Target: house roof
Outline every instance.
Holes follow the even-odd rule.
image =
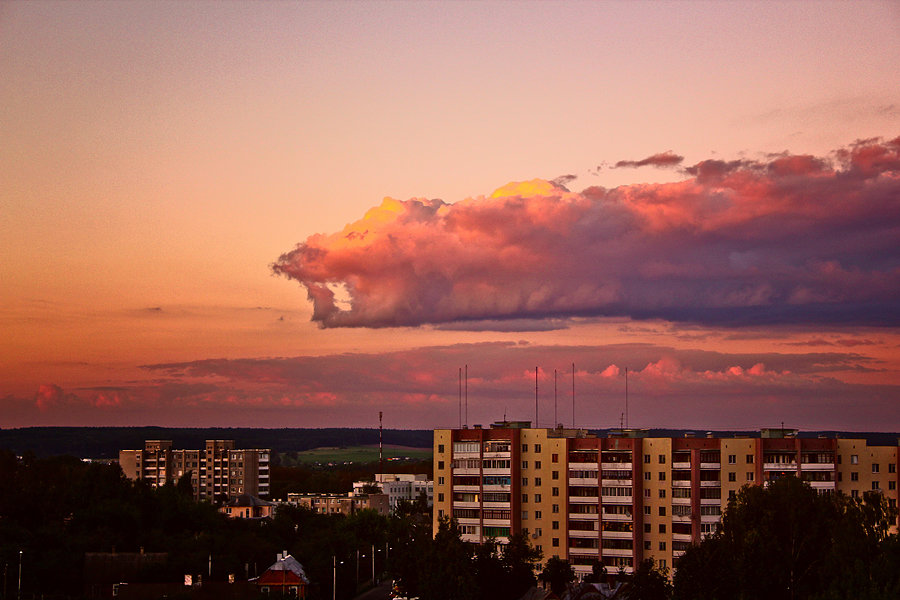
[[[309,584],[309,580],[302,565],[293,557],[285,551],[285,552],[278,555],[278,560],[272,565],[258,578],[258,584],[299,583]]]
[[[249,494],[243,494],[226,503],[226,506],[231,507],[252,507],[275,506],[276,503],[263,500]]]

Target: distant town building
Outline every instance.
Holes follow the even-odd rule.
[[[262,594],[283,597],[306,598],[310,582],[302,565],[286,551],[278,554],[276,562],[272,565],[261,575],[256,580],[257,587]]]
[[[270,449],[236,449],[234,440],[207,440],[203,450],[173,449],[171,440],[147,440],[143,450],[120,450],[119,463],[124,475],[133,480],[145,480],[156,486],[162,486],[169,482],[176,483],[189,473],[192,492],[195,498],[212,500],[221,497],[235,498],[245,493],[264,498],[269,495],[269,465]]]
[[[367,509],[374,510],[380,514],[389,514],[391,509],[388,496],[382,493],[374,494],[319,494],[287,493],[287,503],[293,505],[307,508],[319,514],[339,514],[350,515],[357,511]]]
[[[231,518],[256,519],[273,518],[278,505],[277,503],[264,500],[248,494],[242,494],[242,495],[232,499],[219,508],[220,512]]]
[[[388,496],[391,511],[395,510],[400,500],[412,502],[416,501],[422,493],[425,493],[429,507],[433,505],[433,480],[429,480],[428,474],[375,474],[374,481],[359,481],[353,483],[353,495],[360,494],[369,486],[376,485]]]
[[[480,543],[491,536],[504,544],[514,532],[524,532],[545,557],[567,559],[581,577],[590,572],[593,561],[600,560],[612,573],[621,568],[628,572],[647,557],[669,567],[691,545],[714,532],[729,501],[743,485],[763,485],[779,477],[794,474],[822,494],[839,491],[856,498],[873,489],[882,492],[891,506],[898,506],[898,446],[869,446],[866,440],[824,436],[816,438],[800,437],[796,429],[762,429],[757,437],[720,437],[687,434],[683,437],[650,437],[647,430],[615,429],[606,437],[597,437],[583,429],[532,428],[530,422],[502,422],[494,423],[489,429],[440,429],[434,431],[435,531],[440,517],[455,517],[465,541]]]

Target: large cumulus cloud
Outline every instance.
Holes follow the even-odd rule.
[[[302,283],[314,305],[313,319],[325,327],[377,327],[448,323],[459,321],[586,316],[621,316],[724,325],[796,323],[828,323],[897,326],[900,319],[900,137],[889,141],[863,140],[828,157],[782,154],[762,160],[703,161],[683,170],[687,178],[677,183],[632,185],[609,189],[592,187],[577,193],[543,180],[509,184],[489,195],[449,204],[439,200],[390,198],[339,233],[312,236],[274,262],[272,270]]]

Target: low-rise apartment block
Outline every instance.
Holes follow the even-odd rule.
[[[429,507],[433,506],[434,489],[433,482],[427,474],[380,474],[374,474],[374,481],[359,481],[353,483],[353,494],[363,493],[363,489],[374,484],[379,486],[384,494],[388,495],[391,511],[396,510],[398,503],[402,500],[410,502],[414,502],[424,493]]]
[[[247,494],[264,498],[269,495],[269,465],[270,449],[236,449],[234,440],[207,440],[203,450],[173,449],[171,440],[147,440],[143,450],[120,450],[119,463],[126,477],[135,480],[145,480],[156,486],[161,486],[168,482],[176,483],[184,476],[189,474],[195,499],[235,498]]]
[[[628,573],[642,560],[650,557],[668,568],[691,545],[715,531],[729,500],[744,484],[760,485],[786,474],[797,475],[820,493],[842,492],[858,498],[867,490],[880,490],[894,508],[898,500],[898,445],[874,446],[861,439],[799,437],[794,429],[763,429],[758,436],[723,438],[711,436],[649,437],[647,430],[614,430],[606,437],[597,437],[584,430],[531,428],[529,422],[499,422],[488,428],[440,429],[434,431],[434,525],[442,516],[455,518],[465,541],[479,543],[492,536],[503,544],[513,532],[525,531],[533,544],[543,551],[545,560],[553,556],[568,560],[579,575],[587,574],[598,559],[612,572],[621,567]]]
[[[374,510],[380,514],[388,514],[391,510],[387,494],[366,494],[360,493],[330,494],[295,493],[287,493],[287,503],[309,509],[319,514],[337,514],[350,515],[357,511],[368,509]]]

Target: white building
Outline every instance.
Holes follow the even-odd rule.
[[[427,497],[427,502],[429,507],[433,506],[434,494],[433,490],[434,484],[433,480],[429,480],[427,474],[375,474],[375,481],[389,497],[390,506],[392,511],[396,509],[397,505],[401,499],[413,502],[424,492]],[[371,485],[373,481],[359,481],[353,483],[353,495],[361,494],[364,486]]]

